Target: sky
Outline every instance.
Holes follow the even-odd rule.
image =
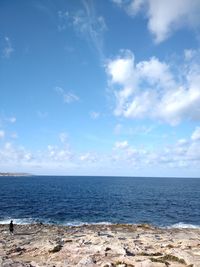
[[[182,177],[200,177],[200,7],[200,0],[74,0],[28,0],[0,0],[0,172],[23,172],[35,174],[60,175],[84,175]]]

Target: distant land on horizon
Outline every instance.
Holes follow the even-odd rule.
[[[30,173],[10,172],[0,172],[0,177],[20,177],[20,176],[25,177],[30,177],[35,176],[35,177],[39,176],[43,176],[43,177],[47,176],[62,177],[60,176],[67,177],[111,177],[115,178],[113,177],[134,178],[155,178],[172,179],[176,178],[185,179],[200,179],[200,177],[188,177],[170,176],[150,176],[120,176],[102,175],[103,176],[95,175],[65,175],[47,174],[34,174]]]
[[[4,172],[0,172],[0,176],[34,176],[32,174],[26,173],[18,173]]]

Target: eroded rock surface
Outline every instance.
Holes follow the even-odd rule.
[[[36,224],[32,225],[15,225],[15,231],[14,235],[10,235],[8,229],[8,225],[0,225],[0,267],[68,267],[72,266],[83,267],[93,267],[97,266],[106,267],[185,267],[200,267],[200,229],[161,229],[152,227],[148,225],[88,225],[77,227],[69,227],[50,225],[43,225]]]

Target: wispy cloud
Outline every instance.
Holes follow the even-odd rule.
[[[71,92],[66,92],[63,88],[59,87],[56,87],[55,90],[59,95],[61,95],[64,101],[64,103],[70,104],[70,103],[74,102],[79,101],[79,97],[75,94]]]
[[[0,126],[4,126],[2,125],[7,124],[9,123],[12,124],[16,123],[17,119],[15,116],[8,116],[4,114],[2,114],[2,116],[0,118]]]
[[[196,127],[196,128],[191,137],[192,140],[195,141],[200,141],[200,127]]]
[[[63,132],[59,134],[59,140],[62,142],[60,143],[67,144],[68,138],[68,134],[65,132]]]
[[[15,123],[17,119],[15,118],[17,117],[10,117],[6,119],[8,120],[7,121],[11,123]]]
[[[3,57],[9,59],[14,51],[14,49],[11,42],[9,37],[6,36],[4,39],[5,43],[5,45],[2,52]]]
[[[3,139],[5,136],[5,131],[4,130],[0,130],[0,139]]]
[[[71,13],[67,11],[59,11],[58,14],[60,21],[60,23],[58,29],[62,31],[63,30],[64,30],[69,26],[73,27],[76,32],[81,36],[83,36],[88,42],[88,43],[93,45],[98,52],[101,58],[103,59],[104,57],[103,47],[104,45],[104,36],[103,38],[104,33],[107,29],[106,23],[104,18],[105,17],[96,15],[94,4],[92,0],[83,0],[82,2],[83,6],[83,9],[79,10],[75,13]]]
[[[120,149],[126,149],[128,146],[128,141],[124,140],[126,141],[120,141],[115,143],[115,148]]]
[[[40,119],[44,119],[47,118],[48,114],[48,112],[38,110],[37,113],[37,114]]]
[[[10,135],[12,139],[17,139],[18,138],[18,134],[16,132],[12,132],[14,133],[10,133],[12,134]]]
[[[98,160],[97,156],[93,153],[92,152],[88,152],[86,153],[81,155],[80,157],[80,161],[90,163],[94,163],[98,161]]]
[[[121,134],[123,127],[123,125],[119,123],[116,125],[115,124],[114,130],[114,134],[119,135]]]
[[[155,127],[156,126],[150,125],[152,126],[139,125],[141,126],[129,127],[125,126],[119,123],[114,127],[114,134],[119,135],[133,136],[140,135],[140,136],[143,135],[148,135],[152,132]]]
[[[98,119],[100,117],[100,113],[95,111],[91,111],[90,113],[90,117],[94,120]]]

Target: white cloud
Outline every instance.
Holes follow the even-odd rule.
[[[42,173],[46,174],[52,171],[54,171],[58,173],[63,171],[63,172],[67,170],[77,163],[73,160],[73,153],[66,147],[60,147],[49,145],[46,150],[40,151],[30,152],[22,146],[17,146],[7,141],[0,149],[0,168],[9,171],[17,171],[22,172],[37,173],[41,174]]]
[[[5,42],[5,46],[3,50],[3,57],[8,59],[10,58],[12,53],[14,52],[14,48],[13,48],[9,37],[6,37],[4,38]]]
[[[115,143],[114,150],[115,154],[113,155],[115,163],[117,164],[119,163],[130,167],[131,166],[137,167],[143,169],[143,168],[148,169],[149,167],[153,168],[157,167],[158,168],[166,168],[179,169],[179,172],[182,168],[184,169],[186,167],[190,169],[194,168],[194,165],[199,171],[200,161],[200,142],[196,142],[193,140],[180,139],[175,144],[166,147],[162,147],[152,150],[141,148],[135,148],[129,145],[126,141],[123,146],[123,142],[119,142]]]
[[[195,59],[185,61],[182,66],[178,66],[176,76],[173,74],[171,65],[161,61],[155,57],[151,58],[147,61],[142,61],[136,64],[134,56],[130,51],[123,51],[117,58],[107,61],[106,67],[106,71],[109,77],[109,84],[112,86],[116,101],[116,107],[114,111],[114,115],[130,118],[150,118],[164,121],[172,125],[178,124],[182,120],[186,119],[193,120],[200,120],[200,72],[199,55],[195,57]]]
[[[128,141],[125,140],[125,141],[116,142],[115,144],[115,148],[120,149],[124,149],[128,147],[129,145],[128,146]]]
[[[31,161],[33,157],[32,154],[23,147],[17,147],[12,144],[13,143],[8,142],[7,141],[1,149],[0,152],[0,159],[1,163],[5,162],[15,164],[24,162],[22,163],[25,163]]]
[[[144,0],[133,0],[135,1],[131,1],[129,5],[129,6],[126,7],[126,11],[131,15],[136,15],[141,9],[144,5],[146,1]]]
[[[197,141],[200,140],[200,127],[196,127],[195,131],[193,132],[191,138],[193,141]]]
[[[193,162],[197,164],[197,167],[200,163],[200,142],[192,142],[188,148],[186,153],[185,158],[187,162]]]
[[[187,145],[188,143],[189,142],[185,139],[179,139],[177,143],[179,144],[177,145]]]
[[[80,158],[80,159],[82,162],[93,163],[97,161],[97,158],[95,154],[90,152],[88,152],[86,153],[81,155]]]
[[[200,19],[199,15],[200,9],[200,0],[194,0],[193,1],[187,0],[162,0],[164,1],[158,0],[133,0],[129,1],[113,1],[121,7],[126,10],[127,13],[132,16],[135,16],[138,12],[143,11],[148,19],[148,27],[149,31],[153,34],[154,38],[157,43],[161,42],[165,40],[175,31],[179,29],[184,27],[188,27],[192,29],[197,29],[200,25]]]
[[[99,112],[91,111],[90,113],[90,117],[95,120],[99,118],[100,114]]]
[[[195,141],[198,141],[196,140],[191,138],[191,140],[184,140],[184,142],[182,142],[178,141],[176,145],[170,148],[169,148],[167,157],[171,157],[171,162],[176,165],[176,161],[179,165],[180,167],[184,162],[184,165],[189,167],[194,166],[196,165],[197,167],[200,163],[200,143]]]
[[[196,52],[196,50],[190,49],[185,49],[184,52],[185,60],[190,60],[195,56]]]
[[[0,139],[3,139],[5,136],[5,131],[1,130],[0,131]]]
[[[137,65],[138,75],[140,79],[145,79],[150,85],[157,86],[164,88],[170,88],[174,86],[175,85],[172,74],[171,74],[169,65],[164,62],[159,61],[156,57],[152,57],[149,61],[143,61],[138,63]]]
[[[114,146],[115,156],[115,161],[121,162],[120,161],[126,162],[126,164],[130,164],[133,166],[137,166],[138,168],[141,164],[146,165],[149,159],[149,156],[146,150],[142,149],[138,149],[134,148],[128,144],[128,141],[124,141],[120,142],[116,142]]]
[[[110,60],[107,65],[107,72],[111,75],[111,79],[112,83],[124,84],[128,87],[130,84],[132,85],[134,81],[135,77],[134,68],[134,55],[128,50],[123,50],[121,51],[122,57],[121,55],[114,60]]]
[[[63,97],[64,103],[70,104],[70,103],[74,102],[79,101],[79,97],[73,93],[69,92],[66,92],[63,88],[59,87],[56,87],[55,89],[57,93],[61,95]]]
[[[185,176],[192,173],[194,169],[195,176],[199,175],[200,167],[200,142],[191,138],[189,139],[180,139],[176,142],[166,147],[164,146],[157,147],[152,148],[136,147],[131,146],[127,140],[115,142],[113,149],[105,154],[100,154],[96,152],[74,152],[69,149],[69,147],[62,144],[60,146],[50,145],[45,150],[32,152],[22,146],[17,146],[8,141],[0,147],[0,168],[7,171],[14,170],[23,171],[31,173],[45,174],[49,173],[66,174],[80,174],[113,175],[136,175],[136,171],[139,170],[138,175],[158,175],[158,169],[161,176],[160,170],[162,171],[162,175],[168,175],[172,169],[171,174],[172,176],[175,172]]]
[[[156,42],[161,42],[170,36],[171,32],[172,32],[176,29],[183,27],[186,25],[190,27],[196,26],[195,24],[200,22],[198,18],[200,9],[200,4],[199,0],[193,0],[192,2],[189,0],[175,0],[177,1],[170,0],[166,1],[152,0],[149,3],[149,9],[148,14],[149,18],[148,27],[150,31],[154,34]]]
[[[72,158],[72,154],[70,150],[67,148],[60,148],[56,146],[48,145],[48,148],[47,155],[49,159],[54,161],[57,162],[61,162],[70,160]]]

